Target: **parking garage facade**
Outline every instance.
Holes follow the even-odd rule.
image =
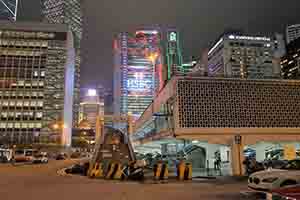
[[[299,105],[300,95],[300,82],[292,80],[248,80],[216,78],[198,78],[174,77],[143,114],[141,118],[137,121],[133,138],[137,146],[166,139],[174,139],[177,141],[185,141],[189,144],[193,143],[206,148],[206,160],[208,164],[212,162],[215,152],[221,150],[222,159],[230,161],[231,173],[238,175],[243,173],[243,167],[242,162],[244,158],[244,151],[246,147],[256,148],[260,149],[256,153],[260,159],[264,159],[266,148],[271,144],[292,143],[297,146],[297,142],[300,138],[300,124],[298,120],[300,115]]]

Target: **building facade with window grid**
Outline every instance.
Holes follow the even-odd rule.
[[[46,142],[57,142],[70,143],[70,136],[72,125],[72,105],[72,97],[74,81],[74,67],[75,53],[72,42],[72,35],[65,25],[58,25],[31,23],[12,23],[0,21],[0,126],[0,144],[26,144]]]
[[[62,24],[66,24],[73,35],[74,39],[74,44],[76,51],[76,59],[75,78],[73,114],[73,118],[74,126],[78,126],[77,125],[79,114],[80,92],[80,71],[81,57],[80,52],[82,33],[82,21],[81,0],[42,0],[42,11],[45,22],[49,23]]]
[[[286,55],[281,58],[281,65],[282,77],[285,79],[300,79],[300,38],[297,39],[291,42],[287,45],[287,51]]]
[[[268,37],[246,36],[240,35],[226,34],[220,38],[208,52],[208,75],[215,77],[230,77],[237,78],[256,79],[275,78],[279,78],[281,73],[280,70],[280,65],[274,63],[274,55],[275,49],[274,40]]]

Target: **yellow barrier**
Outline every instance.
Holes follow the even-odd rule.
[[[108,167],[106,177],[106,179],[111,179],[113,177],[113,173],[115,168],[115,162],[114,164],[113,162],[109,164]]]
[[[186,164],[182,161],[181,160],[177,167],[177,178],[182,181],[183,180],[184,180],[185,165]]]
[[[188,163],[185,163],[182,161],[181,160],[177,167],[177,179],[181,181],[186,180],[192,180],[192,164]]]
[[[100,163],[96,163],[92,170],[90,170],[89,175],[90,178],[101,178],[103,177],[103,173],[102,164]]]
[[[102,164],[101,163],[97,163],[94,170],[93,169],[94,177],[97,178],[102,178],[103,177],[103,173]]]
[[[88,177],[91,177],[92,170],[94,169],[94,164],[93,166],[91,162],[90,161],[88,172],[87,173]]]
[[[158,163],[154,165],[154,170],[153,168],[154,172],[153,170],[154,174],[154,178],[155,180],[159,180],[160,178],[160,176],[162,168],[162,163]]]
[[[191,163],[187,163],[185,169],[185,180],[192,180],[192,164]]]
[[[167,180],[168,178],[168,168],[167,164],[163,163],[165,164],[161,163],[158,163],[154,165],[154,170],[153,168],[154,176],[154,180]]]
[[[118,162],[115,166],[114,172],[115,172],[113,175],[113,179],[118,180],[122,179],[123,170],[122,169],[122,165],[119,163]]]

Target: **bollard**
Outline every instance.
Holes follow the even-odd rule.
[[[88,171],[87,172],[87,176],[90,177],[91,177],[92,170],[94,169],[94,164],[93,166],[91,162],[90,162]]]
[[[177,179],[181,181],[184,180],[185,165],[186,164],[182,161],[181,160],[177,167]]]
[[[160,176],[160,180],[167,180],[168,178],[168,166],[165,162],[163,165],[162,163],[162,168]]]
[[[159,180],[160,179],[160,175],[162,170],[162,163],[158,163],[154,165],[154,170],[153,168],[154,172],[154,178],[155,180]]]
[[[94,177],[97,178],[102,178],[103,176],[103,174],[102,163],[96,163],[95,168],[93,171]]]
[[[192,164],[191,163],[187,163],[185,167],[184,180],[192,180]]]

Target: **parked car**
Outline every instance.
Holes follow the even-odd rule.
[[[49,161],[47,156],[44,154],[39,154],[35,156],[34,157],[32,163],[48,163],[48,161]]]
[[[267,160],[263,162],[263,166],[264,165],[266,169],[271,168],[277,169],[281,169],[288,164],[288,161],[286,160]]]
[[[64,153],[60,153],[56,156],[56,160],[65,160],[66,159],[66,155]]]
[[[0,149],[0,163],[5,163],[11,161],[12,157],[13,150],[11,149]]]
[[[38,154],[38,151],[34,149],[19,149],[15,151],[15,153],[14,158],[16,162],[32,162],[34,158],[35,155]]]
[[[255,190],[265,191],[269,191],[278,188],[290,185],[295,185],[299,183],[300,183],[300,160],[296,159],[298,160],[292,160],[287,163],[282,169],[271,169],[258,172],[254,173],[249,177],[248,182],[248,187]]]
[[[296,185],[294,186],[289,186],[277,189],[272,190],[271,192],[267,194],[267,200],[300,200],[300,185]]]
[[[76,164],[72,166],[71,167],[66,169],[65,172],[69,174],[77,174],[84,175],[85,173],[85,168],[84,166],[79,164]]]
[[[81,153],[79,152],[73,152],[70,157],[73,159],[77,159],[81,157]]]

